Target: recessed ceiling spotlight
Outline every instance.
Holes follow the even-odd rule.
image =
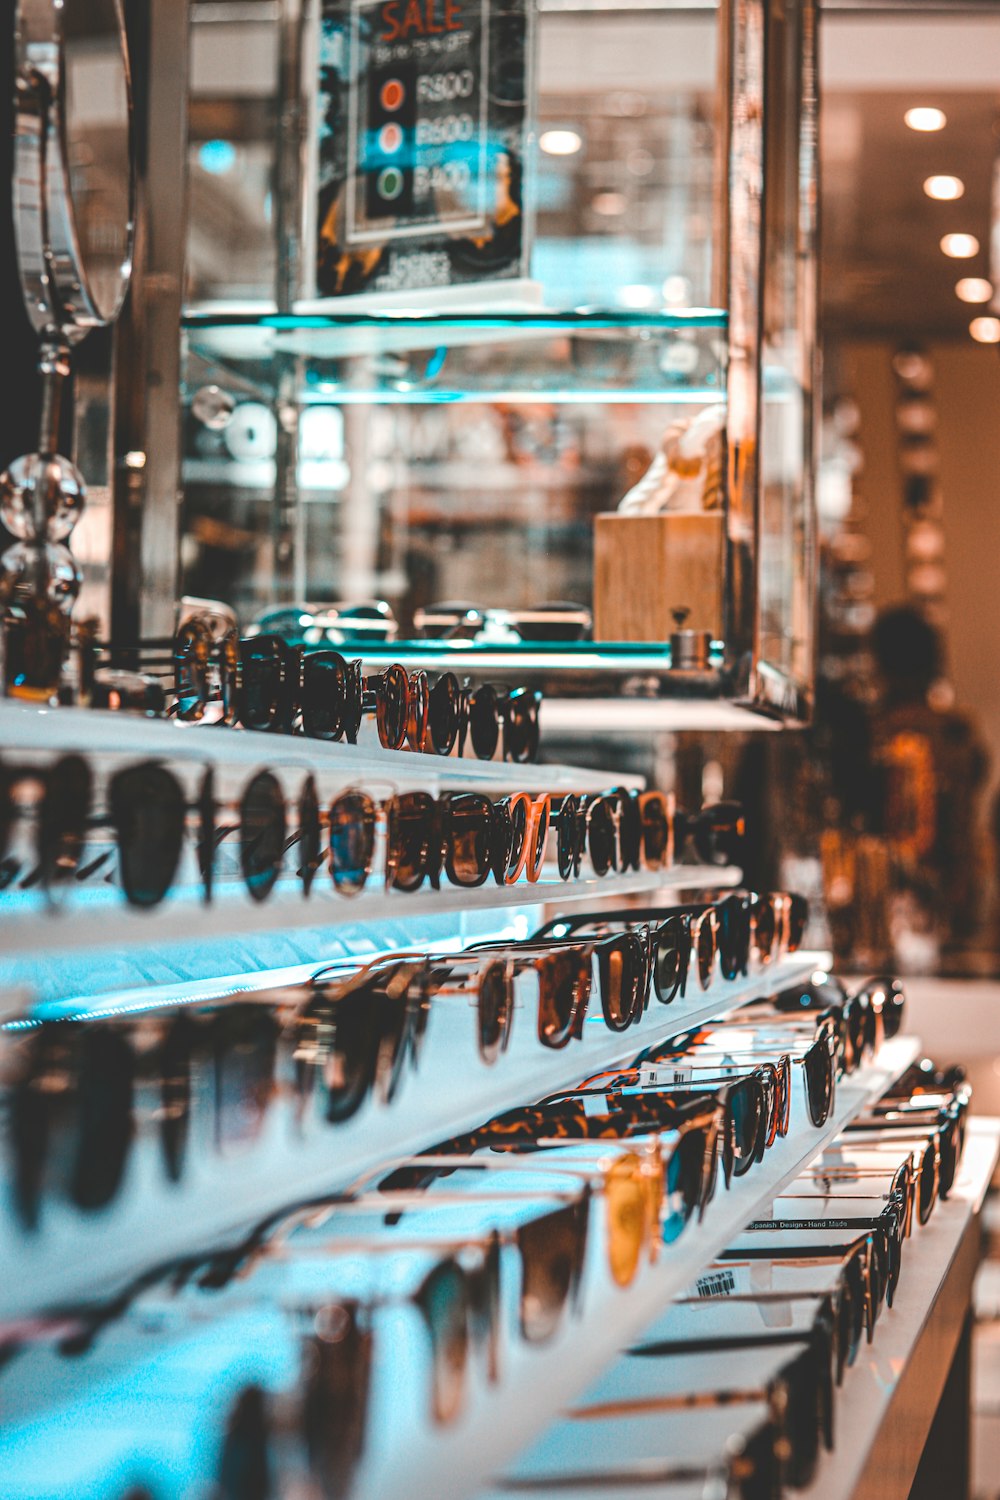
[[[987,303],[991,300],[993,293],[993,287],[991,282],[985,278],[973,277],[959,279],[955,289],[958,298],[967,303]]]
[[[958,259],[967,259],[975,257],[979,253],[980,245],[978,240],[974,235],[967,233],[948,233],[941,239],[940,246],[942,252],[948,257]]]
[[[984,344],[1000,344],[1000,317],[983,317],[972,319],[969,330],[973,339]]]
[[[953,201],[959,199],[964,195],[965,189],[964,183],[957,177],[946,174],[930,176],[923,184],[924,191],[930,198],[941,201]]]
[[[592,211],[601,216],[612,217],[623,214],[626,210],[627,202],[624,194],[613,190],[607,190],[596,193],[591,202]]]
[[[947,118],[944,112],[938,108],[922,106],[908,109],[905,113],[904,118],[905,123],[910,129],[920,132],[936,132],[941,130],[947,125]]]
[[[578,153],[582,146],[582,138],[574,129],[553,129],[544,130],[539,137],[539,146],[544,153],[556,156],[568,156]]]

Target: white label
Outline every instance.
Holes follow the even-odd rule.
[[[641,1065],[639,1073],[639,1087],[649,1089],[689,1085],[693,1078],[693,1068],[675,1063],[646,1063]]]

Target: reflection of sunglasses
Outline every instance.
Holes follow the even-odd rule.
[[[539,1186],[528,1189],[499,1187],[496,1196],[507,1203],[533,1197],[563,1197],[562,1193],[540,1185],[549,1176],[579,1178],[585,1202],[595,1193],[605,1201],[609,1271],[617,1286],[628,1286],[633,1282],[643,1258],[657,1259],[660,1220],[668,1169],[658,1137],[640,1143],[571,1147],[564,1140],[545,1143],[557,1149],[536,1149],[497,1159],[448,1151],[442,1154],[429,1153],[395,1161],[378,1170],[388,1173],[376,1192],[349,1200],[347,1207],[396,1214],[406,1210],[484,1202],[484,1195],[477,1189],[427,1193],[427,1186],[456,1171],[502,1176],[527,1173],[539,1178]],[[578,1285],[584,1259],[586,1220],[579,1224],[580,1243],[573,1261],[576,1270],[574,1285]],[[570,1201],[580,1202],[579,1192]]]
[[[651,1392],[644,1396],[591,1402],[571,1409],[567,1415],[577,1421],[616,1419],[727,1407],[741,1403],[764,1402],[770,1407],[775,1428],[777,1449],[783,1453],[786,1482],[796,1488],[807,1486],[814,1478],[822,1440],[829,1451],[833,1449],[834,1352],[832,1327],[819,1317],[810,1336],[799,1340],[800,1347],[765,1384],[733,1386],[724,1376],[707,1388],[694,1386],[681,1392]],[[630,1357],[645,1360],[671,1358],[675,1372],[683,1372],[690,1383],[692,1362],[683,1357],[699,1351],[699,1344],[672,1344],[654,1349],[644,1348],[631,1351]]]

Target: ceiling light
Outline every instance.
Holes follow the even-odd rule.
[[[925,180],[923,187],[925,192],[930,198],[941,201],[953,201],[959,199],[964,195],[965,189],[964,183],[957,177],[945,174],[931,176]]]
[[[577,132],[571,129],[549,129],[542,132],[539,138],[540,149],[547,154],[555,156],[568,156],[578,153],[582,146],[582,138]]]
[[[936,132],[942,130],[947,123],[947,117],[940,109],[932,107],[913,107],[906,111],[904,117],[905,124],[912,130],[920,132]]]
[[[611,217],[623,214],[627,206],[625,195],[616,191],[608,190],[597,193],[592,200],[591,205],[592,211],[601,216]]]
[[[994,317],[979,317],[972,320],[969,331],[973,339],[983,344],[1000,344],[1000,318]]]
[[[979,253],[980,245],[978,240],[973,234],[963,233],[949,233],[944,236],[940,243],[940,248],[947,257],[958,259],[967,259],[975,257]]]
[[[961,278],[956,285],[956,294],[959,299],[967,303],[987,303],[991,300],[993,293],[993,287],[991,282],[985,278],[973,277]]]

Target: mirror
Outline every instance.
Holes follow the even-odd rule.
[[[92,329],[112,322],[122,305],[130,280],[134,231],[134,175],[128,59],[120,0],[18,0],[15,9],[15,151],[13,193],[14,223],[20,278],[28,316],[38,335],[42,402],[37,452],[19,457],[0,478],[0,519],[18,540],[0,556],[0,633],[5,692],[49,701],[56,695],[71,639],[69,619],[82,578],[66,542],[84,509],[86,486],[74,463],[58,453],[61,397],[70,370],[69,349]]]
[[[134,179],[131,143],[131,98],[124,26],[119,0],[20,0],[16,13],[15,55],[16,59],[14,219],[21,279],[29,318],[42,337],[59,333],[70,342],[114,319],[126,294],[131,270],[134,210]]]

